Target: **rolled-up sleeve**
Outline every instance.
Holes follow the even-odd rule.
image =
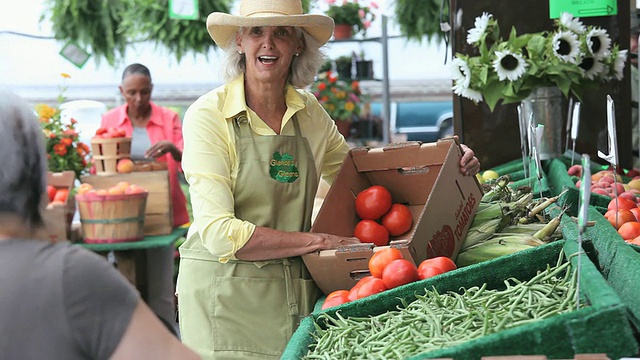
[[[235,148],[232,144],[232,135],[227,121],[220,112],[213,96],[206,96],[193,103],[186,112],[183,126],[184,148],[182,165],[189,187],[195,228],[205,248],[222,262],[235,258],[236,251],[245,245],[255,230],[254,224],[236,218],[234,212],[233,182],[234,184],[232,163],[236,160]]]

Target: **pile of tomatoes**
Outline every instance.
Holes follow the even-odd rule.
[[[402,253],[396,248],[387,247],[376,251],[369,260],[368,265],[370,275],[364,277],[360,280],[349,290],[337,290],[328,294],[322,306],[323,309],[370,296],[396,287],[420,280],[422,280],[456,269],[455,263],[449,257],[436,257],[424,260],[417,266],[411,261],[403,258]]]
[[[623,196],[621,195],[611,200],[608,205],[608,209],[604,216],[612,225],[626,242],[638,245],[640,245],[640,208],[638,202],[637,197],[633,196]]]
[[[52,185],[47,185],[46,190],[47,188],[47,193],[49,201],[48,206],[65,205],[66,203],[69,192],[69,188],[56,187]]]
[[[378,185],[373,185],[364,190],[357,195],[355,201],[355,209],[357,214],[361,220],[356,225],[354,231],[354,236],[364,243],[372,243],[378,246],[383,246],[388,245],[390,236],[399,236],[409,231],[413,223],[413,218],[411,212],[407,206],[399,203],[393,203],[391,194],[385,187]]]

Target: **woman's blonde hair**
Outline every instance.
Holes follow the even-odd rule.
[[[298,56],[294,56],[291,65],[291,70],[287,82],[298,88],[303,88],[311,84],[314,80],[320,67],[325,61],[325,55],[321,49],[320,43],[311,36],[302,28],[295,28],[297,36],[302,39],[304,45],[304,49]],[[236,40],[234,36],[224,50],[226,54],[222,64],[223,70],[223,77],[225,81],[230,82],[242,74],[246,71],[245,55],[239,53],[236,49]],[[241,35],[249,28],[239,28],[238,34]]]

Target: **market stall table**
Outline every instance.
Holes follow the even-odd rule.
[[[146,302],[148,293],[147,290],[148,279],[147,268],[147,249],[164,247],[168,247],[176,243],[178,239],[186,235],[188,227],[184,226],[175,228],[169,235],[146,236],[143,240],[131,242],[109,243],[84,243],[82,241],[75,243],[106,257],[139,291],[142,297]]]

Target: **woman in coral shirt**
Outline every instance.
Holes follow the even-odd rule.
[[[179,116],[175,111],[154,104],[151,100],[153,86],[149,69],[143,65],[135,63],[125,67],[119,89],[126,103],[109,111],[102,116],[101,127],[121,129],[125,131],[126,136],[132,138],[131,147],[131,160],[154,159],[159,162],[166,162],[168,170],[173,212],[173,226],[179,226],[189,222],[185,196],[179,184],[178,175],[181,169],[183,142],[181,123]],[[148,273],[151,274],[149,282],[149,306],[164,320],[174,324],[175,309],[173,280],[174,248],[148,249]]]

